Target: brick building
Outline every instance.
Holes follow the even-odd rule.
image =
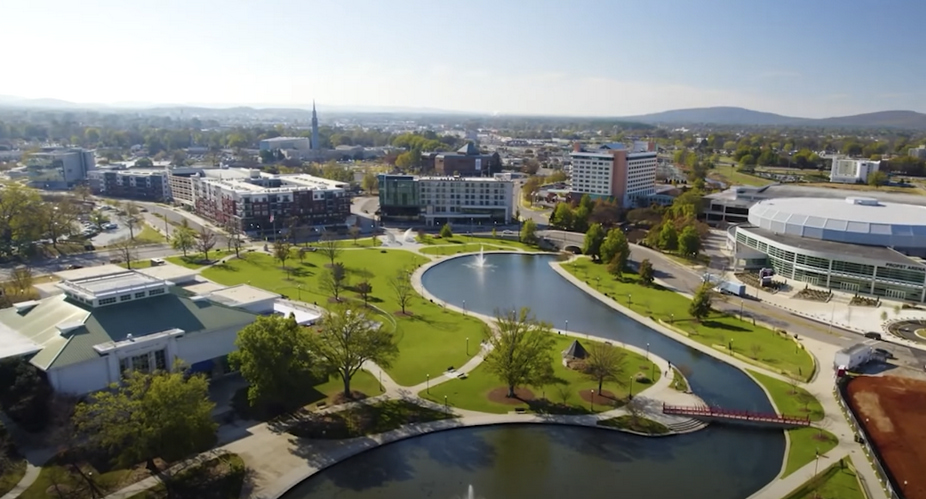
[[[167,171],[162,169],[130,169],[126,170],[108,169],[96,169],[87,173],[88,183],[93,194],[110,197],[162,202],[170,198],[170,190]]]
[[[483,155],[471,141],[453,153],[439,153],[433,156],[433,167],[435,175],[444,176],[479,177],[490,177],[497,173],[501,172],[501,159],[497,153]],[[426,160],[430,164],[430,157]],[[426,161],[423,156],[422,162]]]

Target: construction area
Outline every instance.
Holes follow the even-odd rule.
[[[883,463],[893,477],[898,493],[906,499],[926,499],[926,412],[926,381],[898,376],[861,376],[850,381],[847,386],[848,401],[860,424],[864,426],[872,445],[880,455]]]

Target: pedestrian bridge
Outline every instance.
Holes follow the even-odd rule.
[[[809,427],[811,423],[809,417],[799,417],[741,410],[734,410],[705,406],[680,406],[663,404],[663,414],[670,415],[684,416],[705,421],[739,423],[785,428],[802,427]]]

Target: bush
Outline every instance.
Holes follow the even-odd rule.
[[[37,432],[44,429],[48,420],[49,412],[48,408],[52,393],[52,389],[45,379],[43,374],[35,367],[22,359],[13,359],[0,362],[0,406],[6,414],[26,431]]]

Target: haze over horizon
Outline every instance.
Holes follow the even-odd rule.
[[[548,0],[494,2],[471,0],[464,9],[455,4],[417,0],[383,2],[374,0],[332,1],[269,0],[258,4],[244,0],[165,0],[149,3],[92,0],[76,3],[65,0],[31,0],[4,7],[9,21],[0,32],[0,45],[19,48],[5,53],[4,68],[13,69],[0,83],[0,95],[104,104],[125,103],[205,105],[305,106],[313,100],[332,106],[429,108],[477,113],[627,116],[691,107],[735,106],[793,116],[817,118],[899,109],[926,112],[926,93],[919,84],[926,79],[926,65],[920,53],[926,42],[920,21],[926,17],[926,3],[908,0],[880,3],[871,0],[743,3],[730,0],[639,2],[578,0],[569,4]],[[872,24],[873,16],[890,23],[890,29],[859,29]]]

